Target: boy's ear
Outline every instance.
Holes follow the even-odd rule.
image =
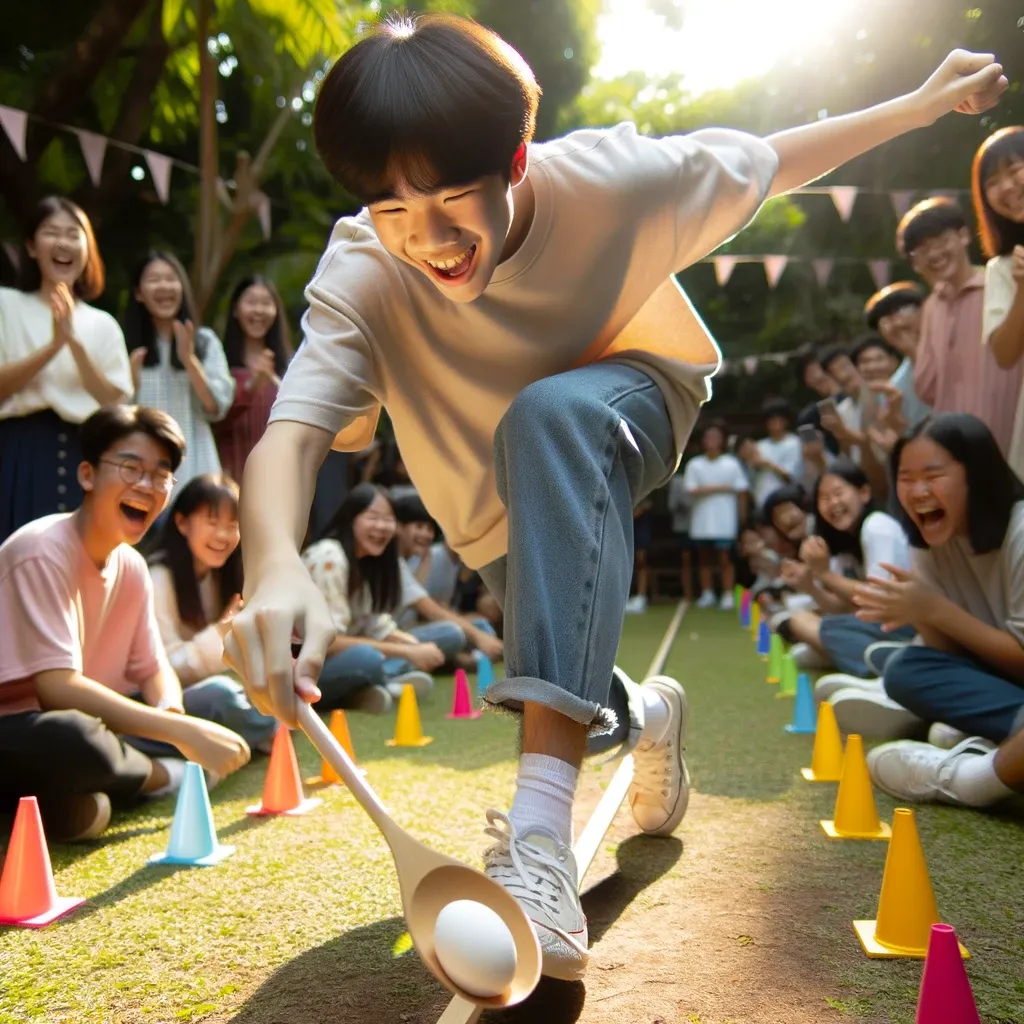
[[[527,148],[525,142],[521,142],[513,157],[510,175],[510,183],[513,187],[521,183],[526,176],[528,163]]]
[[[80,486],[85,493],[92,492],[94,485],[94,479],[96,468],[90,463],[84,460],[78,465],[77,478]]]

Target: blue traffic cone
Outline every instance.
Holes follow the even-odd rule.
[[[746,629],[750,627],[752,610],[752,596],[750,591],[746,590],[743,594],[740,605],[740,627]]]
[[[477,666],[476,695],[478,699],[481,699],[487,687],[495,681],[493,666],[491,662],[486,656],[477,651]]]
[[[757,643],[757,654],[766,660],[770,654],[771,636],[771,630],[768,621],[762,620],[760,624]]]
[[[795,701],[793,722],[785,726],[786,731],[796,734],[814,734],[816,730],[816,713],[812,687],[809,677],[806,673],[799,673]]]
[[[150,859],[150,864],[165,864],[195,866],[211,866],[220,862],[235,852],[235,847],[218,844],[204,773],[200,765],[189,761],[185,766],[185,771],[179,792],[168,847],[165,853],[154,854]]]

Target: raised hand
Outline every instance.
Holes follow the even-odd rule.
[[[929,124],[950,111],[977,115],[996,106],[1000,95],[1008,88],[1008,80],[992,54],[978,54],[958,48],[951,52],[937,69],[917,91],[915,96],[920,104],[925,124]]]
[[[66,284],[60,283],[52,290],[50,301],[53,324],[53,342],[60,347],[72,340],[73,335],[72,318],[74,307],[74,297]]]
[[[935,593],[915,574],[899,567],[883,563],[881,567],[891,574],[890,580],[870,576],[866,582],[857,586],[852,600],[858,610],[856,614],[862,621],[878,623],[887,632],[916,621],[920,622],[927,618]]]
[[[183,365],[188,365],[195,353],[195,325],[191,320],[183,322],[175,320],[172,326],[178,357]]]

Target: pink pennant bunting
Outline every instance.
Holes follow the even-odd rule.
[[[82,151],[93,186],[99,186],[101,178],[103,162],[107,145],[106,137],[85,130],[75,129],[79,138]]]
[[[11,264],[15,270],[20,270],[21,256],[19,248],[13,242],[5,241],[2,245],[3,250]]]
[[[826,288],[834,264],[834,258],[814,258],[812,262],[813,271],[819,288]]]
[[[875,284],[876,290],[880,290],[886,286],[889,282],[891,277],[891,262],[887,259],[878,259],[868,261],[868,267]]]
[[[25,143],[27,126],[27,112],[6,106],[0,106],[0,123],[12,146],[21,160],[25,161],[27,156]]]
[[[737,258],[733,256],[724,255],[714,257],[713,260],[716,278],[719,287],[724,287],[730,278],[737,262]]]
[[[894,190],[890,192],[890,197],[896,217],[901,219],[911,207],[913,200],[914,190]]]
[[[853,207],[859,191],[856,186],[831,186],[829,191],[834,204],[843,222],[847,222],[852,214]]]
[[[260,193],[257,199],[257,212],[263,234],[264,240],[269,240],[271,236],[271,205],[269,197],[265,193]]]
[[[166,205],[169,198],[169,189],[172,166],[172,159],[165,155],[146,150],[144,156],[151,175],[156,192],[161,203]]]
[[[763,259],[766,277],[770,288],[774,289],[778,283],[783,273],[788,262],[788,256],[782,255],[766,255]]]

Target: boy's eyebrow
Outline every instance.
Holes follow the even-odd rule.
[[[418,190],[402,193],[395,191],[383,194],[368,200],[367,205],[377,205],[385,203],[400,203],[409,199],[432,198],[442,193],[472,188],[472,181],[461,184],[442,184],[426,190]]]

